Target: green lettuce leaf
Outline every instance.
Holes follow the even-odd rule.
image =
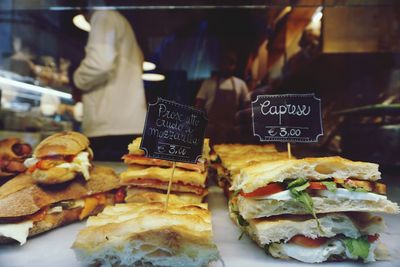
[[[365,261],[368,257],[370,248],[370,244],[367,239],[366,237],[362,237],[355,239],[351,238],[347,238],[343,240],[344,243],[349,252],[354,256],[362,258]]]
[[[335,182],[329,182],[325,181],[321,183],[326,186],[328,190],[328,191],[332,192],[336,192],[337,188],[337,187]]]

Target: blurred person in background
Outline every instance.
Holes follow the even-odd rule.
[[[82,127],[83,133],[89,137],[96,160],[102,160],[119,161],[122,155],[126,153],[128,144],[136,137],[142,133],[147,109],[144,88],[142,78],[142,71],[143,55],[136,39],[135,34],[130,24],[125,17],[115,10],[98,10],[85,13],[86,19],[90,22],[91,28],[85,50],[86,55],[73,75],[75,86],[82,91],[83,113],[83,120]]]
[[[219,71],[210,78],[203,82],[197,95],[195,106],[200,109],[204,109],[207,113],[208,117],[208,125],[206,131],[206,137],[209,137],[214,144],[223,143],[229,143],[238,142],[239,132],[235,122],[236,113],[248,105],[249,99],[248,89],[244,81],[234,76],[237,64],[237,59],[235,54],[231,52],[223,54],[219,63]]]

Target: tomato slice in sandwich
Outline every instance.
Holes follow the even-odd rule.
[[[320,190],[327,190],[327,187],[321,182],[309,182],[310,184],[309,188],[308,186],[309,189]]]
[[[261,187],[251,192],[247,193],[241,192],[241,195],[244,197],[248,198],[264,196],[271,195],[285,190],[285,188],[282,184],[276,183],[271,183],[263,187]]]
[[[319,237],[314,239],[301,235],[296,235],[291,238],[289,242],[292,243],[302,246],[307,247],[318,247],[324,244],[328,241],[328,238],[324,237]]]

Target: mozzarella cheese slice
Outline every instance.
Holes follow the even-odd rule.
[[[86,180],[90,180],[89,168],[91,165],[89,159],[89,152],[83,151],[85,152],[81,152],[75,156],[72,162],[68,163],[63,163],[59,165],[56,167],[69,169],[75,171],[82,173],[82,174]]]
[[[23,221],[25,222],[10,224],[0,224],[0,235],[6,237],[11,238],[17,241],[22,245],[26,243],[27,238],[29,234],[29,229],[33,227],[33,221]]]
[[[357,200],[364,200],[377,202],[381,200],[385,200],[388,198],[385,196],[374,193],[364,192],[356,192],[350,191],[346,189],[341,188],[337,188],[335,192],[331,192],[327,190],[317,190],[318,195],[329,198],[341,198]]]
[[[344,245],[338,240],[333,240],[333,241],[325,244],[319,247],[314,248],[306,247],[295,244],[288,243],[284,244],[281,244],[281,250],[285,255],[303,262],[312,263],[320,263],[326,261],[330,256],[335,255],[339,255],[344,254],[346,249]]]
[[[329,198],[341,198],[357,200],[362,200],[373,201],[377,202],[381,200],[385,200],[388,198],[385,196],[374,193],[364,192],[355,192],[342,188],[338,188],[335,192],[331,192],[327,190],[316,190],[318,196]],[[292,199],[291,194],[289,190],[284,190],[286,191],[279,192],[271,195],[256,197],[253,199],[271,199],[281,201],[286,201]]]

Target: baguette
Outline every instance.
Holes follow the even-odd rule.
[[[76,179],[66,183],[58,185],[53,185],[43,186],[36,184],[34,179],[29,174],[22,174],[12,179],[0,187],[0,218],[15,217],[30,215],[51,204],[64,200],[79,199],[85,196],[108,191],[120,187],[118,178],[114,171],[110,168],[101,166],[96,166],[90,171],[91,178],[88,182],[83,179]]]

